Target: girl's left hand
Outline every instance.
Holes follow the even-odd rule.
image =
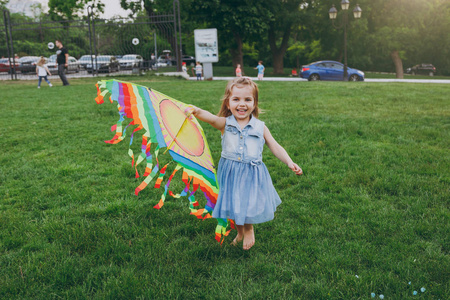
[[[294,163],[292,163],[287,166],[297,175],[302,175],[303,173],[302,169],[296,164]]]

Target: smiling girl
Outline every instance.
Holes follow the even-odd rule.
[[[236,245],[243,240],[243,250],[249,250],[255,243],[253,224],[263,223],[273,219],[275,210],[281,201],[274,187],[269,173],[265,165],[262,161],[262,151],[265,143],[274,155],[284,163],[297,175],[302,175],[302,169],[293,162],[283,147],[277,143],[264,123],[258,119],[258,87],[250,78],[242,77],[230,81],[226,88],[221,109],[217,117],[209,112],[193,106],[191,112],[197,118],[211,125],[222,132],[222,152],[218,168],[219,196],[212,216],[215,218],[230,219],[234,220],[238,233],[232,244]]]

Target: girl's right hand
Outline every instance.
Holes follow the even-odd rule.
[[[196,115],[195,114],[198,108],[192,105],[188,105],[188,107],[186,108],[184,112],[187,117],[188,115],[188,117],[192,115]]]

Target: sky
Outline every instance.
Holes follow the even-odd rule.
[[[120,5],[120,0],[101,0],[105,4],[104,8],[105,12],[99,16],[102,18],[110,18],[116,15],[123,17],[127,17],[129,10],[127,11],[123,10]],[[11,8],[15,8],[26,14],[30,13],[26,10],[29,5],[37,2],[41,3],[45,13],[48,9],[48,0],[10,0],[8,6],[11,10]]]

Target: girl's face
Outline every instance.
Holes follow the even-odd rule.
[[[251,86],[247,85],[241,87],[235,86],[232,88],[231,93],[229,100],[228,107],[238,122],[240,121],[244,123],[249,121],[252,114],[255,108],[255,101],[253,95],[253,90]]]

